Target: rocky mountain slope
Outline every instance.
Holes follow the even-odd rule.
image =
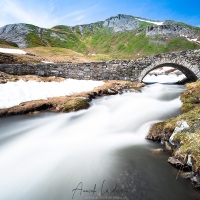
[[[75,35],[76,34],[71,34],[67,32],[63,33],[62,31],[54,31],[50,29],[41,28],[33,25],[20,23],[21,24],[15,24],[7,25],[3,27],[0,28],[0,39],[3,40],[15,43],[21,48],[36,46],[57,46],[62,47],[63,43],[70,48],[71,47],[71,43],[80,42]]]
[[[21,48],[44,46],[53,47],[59,47],[71,49],[75,51],[87,54],[97,54],[99,53],[109,55],[113,58],[133,58],[139,56],[143,56],[152,54],[179,50],[196,49],[200,48],[200,28],[191,26],[183,23],[167,20],[162,22],[145,19],[132,16],[120,14],[114,17],[110,17],[104,21],[89,24],[73,26],[74,27],[68,26],[60,25],[47,29],[28,24],[11,24],[0,28],[0,45],[8,42]]]

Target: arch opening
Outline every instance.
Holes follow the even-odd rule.
[[[144,70],[143,71],[139,79],[141,82],[148,83],[181,83],[179,84],[184,83],[196,81],[198,79],[194,73],[189,69],[188,68],[181,65],[176,64],[172,63],[166,63],[158,65],[154,67],[152,67],[152,66]]]

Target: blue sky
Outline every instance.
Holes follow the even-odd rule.
[[[28,23],[36,25],[42,27],[50,28],[56,25],[73,25],[89,23],[104,20],[112,16],[119,14],[126,14],[149,19],[156,20],[163,20],[170,19],[187,23],[196,26],[200,26],[200,0],[129,0],[0,0],[0,26],[3,26],[7,24],[20,23]]]

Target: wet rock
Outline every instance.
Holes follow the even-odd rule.
[[[154,153],[158,153],[163,152],[163,149],[162,148],[159,148],[155,149],[150,150]]]
[[[159,122],[154,124],[150,127],[150,129],[148,135],[147,134],[146,139],[152,140],[153,141],[160,142],[163,137],[163,135],[168,135],[170,132],[170,136],[172,131],[173,130],[169,130],[165,128],[164,127],[165,124],[163,122]]]
[[[165,141],[164,142],[164,150],[168,151],[172,151],[172,147],[170,146],[169,142]]]
[[[180,175],[181,177],[187,179],[191,179],[193,177],[194,173],[192,171],[190,172],[182,172]]]
[[[34,54],[30,53],[26,53],[26,55],[33,56],[37,56]]]
[[[169,157],[167,161],[174,166],[180,168],[178,167],[183,167],[184,165],[181,161],[173,157]]]
[[[174,157],[169,157],[168,160],[168,162],[174,166],[175,167],[181,170],[181,171],[185,171],[190,172],[192,171],[192,166],[187,165],[186,163],[181,161],[178,159]]]
[[[192,176],[191,180],[194,187],[196,189],[200,190],[200,176],[198,175],[197,175],[193,177]]]
[[[27,114],[32,115],[36,115],[40,113],[40,111],[32,111],[34,112],[30,112]]]
[[[118,93],[118,92],[112,89],[108,89],[107,91],[109,92],[107,93],[113,95]]]
[[[98,96],[102,96],[103,95],[103,91],[101,90],[100,89],[97,93]]]

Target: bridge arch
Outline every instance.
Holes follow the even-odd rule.
[[[191,63],[187,63],[187,62],[181,60],[181,62],[172,62],[169,60],[170,61],[157,62],[153,63],[145,68],[141,73],[138,79],[141,83],[142,81],[147,74],[153,70],[162,67],[172,67],[177,69],[183,73],[186,77],[188,81],[194,81],[198,80],[198,75],[200,74],[200,70],[198,66],[191,65]]]

